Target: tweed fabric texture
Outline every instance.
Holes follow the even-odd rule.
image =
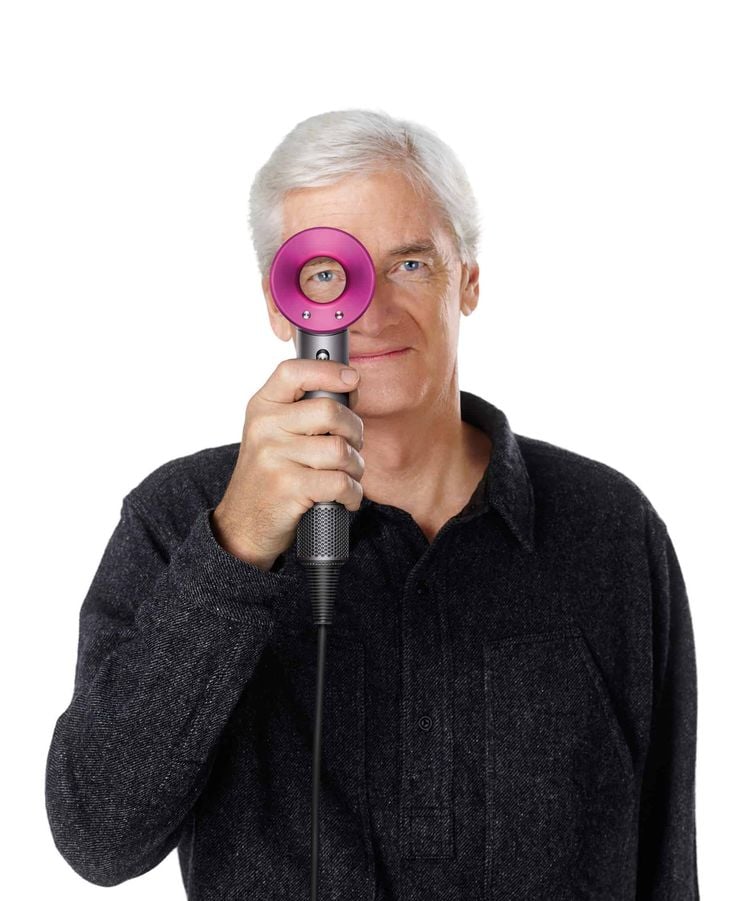
[[[476,395],[461,390],[461,416],[491,436],[492,458],[469,503],[429,542],[409,512],[365,497],[359,510],[350,514],[350,558],[342,570],[326,656],[320,799],[320,901],[581,901],[691,901],[698,898],[695,815],[697,684],[694,640],[686,587],[666,525],[632,480],[604,463],[513,432],[503,411]],[[265,572],[220,547],[210,521],[236,464],[239,443],[198,451],[160,466],[129,492],[80,611],[80,633],[71,703],[55,722],[46,765],[46,809],[55,846],[80,877],[101,886],[115,886],[155,867],[176,847],[188,901],[309,898],[311,768],[317,642],[304,574],[292,546]]]

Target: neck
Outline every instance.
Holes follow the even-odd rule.
[[[427,399],[418,407],[382,416],[363,416],[365,443],[361,453],[365,461],[365,470],[361,483],[365,494],[373,501],[395,506],[421,517],[462,509],[487,465],[491,449],[491,441],[481,430],[461,420],[460,409],[460,394],[457,388],[437,400]]]

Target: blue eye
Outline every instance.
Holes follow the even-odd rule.
[[[329,278],[321,279],[321,281],[329,281],[333,274],[331,270],[326,270],[317,273],[312,277],[317,278],[317,276],[329,276]]]
[[[406,264],[416,263],[420,265],[425,265],[420,261],[412,260],[408,260],[403,262]],[[418,271],[415,269],[410,269],[407,271]]]

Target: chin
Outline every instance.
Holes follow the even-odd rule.
[[[401,380],[374,382],[368,387],[365,376],[360,381],[357,404],[355,410],[359,416],[372,416],[394,414],[412,409],[419,400],[424,390],[424,383],[420,383],[421,392],[413,380]]]

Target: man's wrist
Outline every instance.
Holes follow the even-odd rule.
[[[213,534],[217,542],[227,553],[264,571],[270,570],[276,558],[270,559],[264,556],[248,541],[238,542],[234,536],[234,532],[228,526],[221,510],[217,505],[211,513],[209,518]]]

